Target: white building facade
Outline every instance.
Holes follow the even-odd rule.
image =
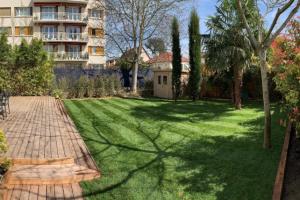
[[[86,68],[104,68],[106,60],[105,55],[105,12],[102,0],[0,0],[0,32],[8,32],[8,42],[13,45],[19,45],[23,38],[29,42],[34,38],[42,39],[46,51],[53,56],[55,62],[57,67],[80,66]]]

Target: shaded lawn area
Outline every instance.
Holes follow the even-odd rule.
[[[279,109],[273,108],[272,138],[273,150],[266,150],[262,149],[263,133],[263,111],[260,103],[249,103],[240,111],[235,111],[230,103],[217,101],[211,102],[201,101],[197,102],[181,101],[176,104],[172,102],[160,100],[143,100],[121,99],[116,98],[107,100],[66,100],[65,104],[69,112],[93,156],[101,170],[102,178],[89,182],[85,182],[81,184],[87,199],[118,199],[139,200],[143,199],[158,200],[163,199],[232,200],[266,200],[271,199],[273,185],[276,173],[282,144],[284,136],[284,128],[279,126],[278,121],[280,117]]]

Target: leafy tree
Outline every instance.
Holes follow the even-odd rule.
[[[173,54],[172,65],[172,80],[173,96],[175,101],[177,100],[180,94],[181,90],[181,74],[182,72],[181,55],[180,40],[179,25],[178,21],[176,17],[175,16],[172,22],[172,50]]]
[[[300,0],[285,0],[267,1],[261,0],[260,2],[255,0],[234,0],[241,20],[247,32],[249,38],[259,60],[261,72],[262,85],[264,105],[265,120],[264,137],[264,142],[263,144],[264,148],[271,148],[271,114],[270,105],[268,71],[267,56],[267,52],[270,46],[277,36],[282,32],[289,22],[298,11],[300,6]],[[277,10],[274,18],[271,23],[271,26],[268,28],[265,27],[266,16],[268,16],[268,13],[276,9]],[[255,28],[252,27],[250,22],[248,18],[247,19],[247,14],[258,16],[255,24]],[[282,15],[284,20],[280,23],[278,22]],[[262,7],[264,6],[267,13],[263,13]],[[283,14],[287,14],[284,17]]]
[[[10,44],[8,44],[7,36],[8,35],[4,33],[0,35],[0,64],[4,65],[6,65],[2,67],[4,67],[12,64],[12,48]]]
[[[190,63],[190,67],[189,84],[188,82],[189,88],[190,96],[194,102],[198,96],[199,98],[200,89],[201,73],[200,75],[201,69],[200,71],[201,65],[201,38],[200,33],[199,18],[197,13],[195,9],[191,12],[189,28],[189,47]]]
[[[39,67],[39,66],[44,64],[47,60],[48,59],[47,54],[48,53],[44,51],[43,44],[41,40],[35,39],[32,40],[31,44],[28,44],[26,40],[24,38],[21,42],[20,46],[16,48],[16,62],[15,60],[16,67],[27,68]]]
[[[166,47],[165,43],[163,39],[158,37],[156,37],[148,39],[145,45],[145,47],[151,51],[151,53],[155,55],[158,54],[165,52],[166,52]]]
[[[252,49],[251,44],[245,32],[241,31],[242,25],[239,21],[239,19],[234,10],[227,6],[223,3],[218,6],[216,15],[212,17],[208,20],[207,25],[209,27],[211,35],[207,42],[207,57],[206,61],[208,66],[214,69],[221,70],[232,71],[234,79],[233,83],[234,87],[233,98],[235,105],[236,109],[241,109],[242,105],[241,96],[241,91],[243,76],[243,72],[247,66],[249,66],[251,62]]]
[[[300,36],[300,20],[293,20],[289,27],[289,35],[287,36],[281,35],[275,39],[271,46],[271,55],[269,61],[274,69],[277,71],[274,81],[276,82],[276,89],[282,93],[284,102],[283,103],[283,108],[289,113],[292,120],[299,122],[300,118],[300,62],[300,50],[299,46]]]
[[[0,91],[2,90],[6,90],[10,88],[10,83],[9,79],[10,75],[9,72],[11,68],[12,62],[12,49],[7,40],[7,35],[5,34],[1,34],[0,39]]]
[[[54,77],[53,70],[53,60],[47,57],[47,52],[44,51],[42,41],[35,39],[29,44],[23,39],[19,47],[18,45],[14,49],[14,55],[15,59],[14,68],[11,73],[13,78],[11,81],[13,92],[18,95],[39,95],[48,94],[50,89],[52,89],[53,77]]]
[[[30,48],[29,45],[25,39],[22,39],[21,44],[15,48],[15,57],[16,55],[15,64],[15,68],[18,69],[24,68],[28,68],[32,67],[30,60],[31,60],[29,52],[30,52]]]

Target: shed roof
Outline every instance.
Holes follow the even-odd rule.
[[[159,55],[152,58],[147,62],[150,64],[157,63],[168,62],[172,62],[173,56],[174,55],[170,52],[163,52],[165,53],[160,53]],[[182,62],[189,62],[189,59],[185,57],[182,57]]]

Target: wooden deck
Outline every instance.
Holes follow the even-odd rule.
[[[94,177],[99,175],[97,167],[72,121],[65,112],[63,105],[60,101],[50,97],[13,97],[11,100],[11,113],[6,120],[0,120],[0,127],[6,134],[9,145],[9,149],[6,156],[12,159],[15,164],[14,169],[10,174],[14,179],[9,182],[10,184],[5,194],[5,199],[81,199],[81,189],[78,182],[82,180],[90,180],[92,176],[80,176],[83,178],[71,179],[68,182],[63,176],[64,181],[58,181],[57,177],[49,172],[61,174],[61,170],[73,176],[74,174],[71,169],[78,170],[83,168],[87,170],[93,170],[98,173]],[[36,168],[41,168],[48,169],[49,176],[39,176],[31,171]],[[27,182],[31,175],[34,180]],[[40,182],[33,178],[40,178]],[[20,172],[19,169],[28,170]],[[41,173],[38,169],[35,173]],[[21,180],[22,174],[25,179]]]

